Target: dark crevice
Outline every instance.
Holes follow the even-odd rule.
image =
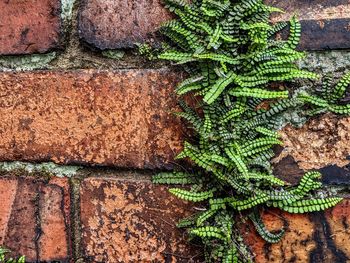
[[[42,234],[41,224],[40,207],[40,199],[41,193],[41,189],[40,185],[37,189],[37,191],[34,202],[35,210],[35,235],[34,239],[36,258],[36,262],[40,262],[40,248],[39,241]]]
[[[315,230],[313,238],[316,244],[316,248],[310,253],[310,263],[327,262],[342,263],[346,263],[349,259],[343,251],[338,248],[335,244],[333,239],[331,238],[332,234],[331,229],[327,221],[325,214],[321,212],[315,213],[309,214],[315,226],[314,230]]]

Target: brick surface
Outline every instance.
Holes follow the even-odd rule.
[[[350,1],[345,0],[302,1],[296,0],[289,1],[269,0],[265,0],[266,3],[283,9],[287,12],[281,13],[275,13],[272,17],[272,22],[281,21],[288,21],[294,13],[301,20],[302,30],[301,40],[298,48],[302,50],[318,50],[341,49],[345,49],[350,48]]]
[[[342,117],[330,114],[326,114],[318,117],[319,118],[313,118],[300,128],[297,128],[289,125],[280,131],[284,149],[278,155],[273,162],[277,162],[289,155],[295,160],[300,168],[304,170],[320,169],[326,166],[334,164],[343,167],[349,164],[349,160],[347,158],[350,154],[350,146],[349,142],[350,136],[350,117]]]
[[[350,19],[332,19],[330,20],[325,19],[321,20],[304,20],[300,21],[302,28],[300,43],[298,47],[299,50],[327,50],[342,49],[346,49],[350,48]]]
[[[182,202],[170,195],[165,187],[152,185],[149,181],[145,180],[138,181],[108,178],[89,178],[82,181],[80,205],[82,226],[82,250],[85,257],[85,262],[102,262],[106,263],[129,262],[194,262],[202,252],[187,243],[185,234],[175,227],[176,221],[192,212],[193,206]]]
[[[346,199],[335,207],[324,212],[305,214],[291,214],[272,209],[263,213],[263,220],[267,227],[271,231],[276,231],[283,227],[287,228],[286,233],[281,242],[274,244],[268,244],[261,239],[250,224],[243,225],[243,235],[252,252],[255,254],[255,262],[259,263],[268,262],[348,262],[350,258],[349,244],[350,240],[349,218],[350,214],[350,199]]]
[[[69,239],[69,227],[67,219],[70,213],[66,213],[69,209],[67,200],[64,200],[68,189],[68,181],[65,179],[55,179],[58,184],[33,177],[21,177],[16,175],[12,176],[9,175],[0,177],[0,200],[2,200],[0,207],[0,245],[8,248],[13,251],[13,256],[25,255],[28,262],[47,261],[51,262],[55,260],[63,262],[69,261],[69,252],[70,248]]]
[[[86,0],[82,2],[79,13],[79,33],[81,38],[87,43],[94,47],[101,49],[110,49],[131,47],[137,42],[142,42],[146,40],[153,40],[155,35],[154,33],[162,22],[169,20],[171,16],[158,0],[149,2],[142,0],[135,0],[131,1],[123,0],[114,1],[90,0]],[[272,17],[272,21],[289,20],[292,14],[296,13],[301,21],[303,27],[301,42],[298,49],[305,50],[343,49],[350,48],[350,5],[348,0],[301,1],[294,0],[290,1],[266,0],[267,5],[268,4],[282,8],[287,12],[280,14],[276,14]]]
[[[79,14],[79,35],[85,42],[100,49],[105,49],[126,48],[133,47],[136,42],[144,42],[145,40],[152,41],[155,35],[154,33],[159,27],[161,23],[171,18],[169,13],[163,6],[160,0],[149,1],[145,0],[84,0],[81,4]]]
[[[181,125],[171,112],[175,109],[177,100],[174,96],[173,88],[181,75],[164,70],[128,70],[112,71],[82,70],[80,71],[8,73],[0,73],[0,115],[3,119],[0,123],[0,161],[9,160],[23,160],[36,161],[51,160],[57,163],[68,163],[108,165],[123,167],[151,168],[160,167],[165,168],[170,167],[174,156],[181,146]]]
[[[0,1],[0,55],[20,54],[43,53],[60,46],[60,31],[61,27],[60,14],[60,0],[33,0],[29,1]]]
[[[273,17],[272,21],[280,21],[287,20],[292,16],[290,15],[296,14],[300,19],[305,20],[326,20],[346,18],[350,18],[350,2],[347,0],[321,0],[317,1],[299,0],[290,0],[286,1],[274,0],[264,0],[265,3],[283,9],[286,13],[274,13],[272,17]]]

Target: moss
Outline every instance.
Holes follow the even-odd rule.
[[[50,52],[52,53],[42,54],[25,55],[21,56],[0,56],[0,68],[4,71],[12,71],[10,70],[22,71],[29,70],[44,69],[48,68],[48,64],[56,57],[56,52]]]
[[[0,165],[0,171],[24,171],[31,174],[32,173],[43,173],[53,175],[60,177],[70,177],[74,176],[81,167],[77,166],[58,165],[51,162],[37,163],[39,164],[25,162],[21,162],[15,161],[17,162],[1,162]]]
[[[123,58],[125,54],[126,53],[122,50],[109,50],[105,51],[102,51],[102,56],[109,58],[116,59],[118,60]]]
[[[342,72],[350,70],[350,52],[347,50],[333,50],[331,51],[308,52],[307,57],[298,63],[301,68],[324,73],[331,73],[333,74],[337,72]]]
[[[70,21],[72,17],[73,11],[73,7],[75,3],[75,0],[61,0],[61,17],[64,23],[66,23]]]

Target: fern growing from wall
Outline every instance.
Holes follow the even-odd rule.
[[[167,60],[183,65],[190,76],[177,86],[176,92],[180,95],[191,94],[202,98],[197,105],[188,105],[181,100],[182,111],[176,114],[188,122],[194,133],[194,139],[185,142],[183,150],[177,157],[178,159],[189,158],[195,165],[193,172],[181,171],[157,174],[153,178],[153,183],[178,185],[170,189],[171,193],[182,199],[193,202],[206,202],[206,209],[180,222],[177,226],[187,228],[191,238],[199,238],[203,243],[207,262],[250,262],[251,258],[244,252],[242,239],[236,228],[237,221],[244,217],[249,218],[262,238],[271,243],[277,243],[283,236],[285,229],[273,234],[267,230],[260,216],[261,209],[265,207],[276,207],[290,213],[302,213],[324,210],[340,202],[341,198],[329,196],[317,198],[315,192],[323,185],[319,182],[320,173],[313,171],[307,172],[296,186],[291,186],[274,176],[270,162],[273,155],[273,147],[282,144],[276,131],[280,128],[278,120],[282,114],[293,109],[305,107],[305,114],[313,115],[328,111],[340,114],[350,114],[350,106],[346,104],[346,90],[350,81],[350,74],[345,75],[333,88],[330,80],[325,81],[322,89],[312,94],[304,92],[293,95],[281,85],[279,89],[271,88],[271,83],[278,83],[300,79],[318,79],[319,75],[298,68],[294,62],[304,57],[305,53],[296,50],[301,34],[301,27],[296,17],[292,17],[289,23],[289,38],[277,41],[276,34],[288,26],[286,22],[271,24],[268,19],[272,12],[282,12],[282,10],[265,5],[262,0],[193,0],[189,2],[182,0],[166,0],[166,6],[178,17],[162,25],[161,32],[169,39],[169,46],[159,55],[160,59]]]
[[[11,258],[12,257],[7,257],[7,254],[11,252],[10,250],[0,247],[0,263],[25,263],[25,258],[26,257],[22,256],[17,259]]]

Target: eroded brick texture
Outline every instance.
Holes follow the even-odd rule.
[[[86,0],[82,2],[79,13],[79,33],[81,38],[87,43],[94,47],[101,49],[110,49],[131,47],[138,42],[143,42],[146,40],[153,41],[156,32],[162,22],[169,20],[171,16],[161,3],[162,2],[157,0],[149,2],[142,0],[134,0],[130,1],[124,0],[113,1],[91,0]],[[289,20],[294,13],[299,15],[303,28],[301,40],[299,48],[303,50],[321,50],[350,48],[350,36],[349,31],[350,15],[350,5],[348,1],[342,0],[308,1],[288,1],[266,0],[266,3],[286,10],[286,12],[281,14],[276,14],[272,17],[272,21]]]
[[[341,49],[345,49],[350,48],[350,3],[346,0],[333,0],[311,1],[303,1],[295,0],[289,1],[269,0],[265,0],[266,3],[280,8],[286,11],[283,13],[277,13],[273,14],[272,19],[273,22],[282,21],[288,21],[295,14],[301,22],[302,28],[301,41],[298,48],[302,50],[318,50]]]
[[[0,54],[3,55],[20,54],[43,53],[60,46],[61,26],[60,11],[61,9],[59,0],[42,0],[20,1],[0,1]]]
[[[28,262],[47,261],[54,261],[67,262],[69,259],[70,250],[69,219],[69,187],[67,179],[56,179],[47,181],[42,178],[13,176],[9,175],[0,178],[0,245],[8,248],[13,251],[12,256],[25,255]]]
[[[350,163],[347,158],[350,154],[350,146],[349,142],[350,138],[350,118],[337,116],[336,115],[326,114],[312,119],[300,128],[296,128],[289,125],[279,132],[282,137],[284,150],[280,154],[277,159],[290,155],[297,161],[300,168],[307,170],[314,169],[318,169],[331,164],[335,164],[339,166],[344,166]]]
[[[179,121],[172,113],[176,108],[177,100],[174,94],[173,89],[181,77],[178,73],[165,70],[125,70],[113,71],[79,70],[75,71],[49,72],[0,73],[0,115],[3,119],[0,123],[0,161],[11,160],[17,160],[38,161],[49,160],[59,163],[81,163],[93,165],[107,165],[123,167],[152,168],[169,168],[174,157],[181,147],[182,143],[182,129]]]
[[[121,262],[194,262],[202,254],[199,249],[187,243],[185,233],[174,226],[179,219],[193,212],[193,205],[185,203],[170,195],[165,187],[152,185],[149,181],[143,180],[136,181],[110,178],[86,178],[81,185],[81,191],[80,207],[82,226],[82,249],[86,262],[116,263]]]
[[[330,0],[310,1],[290,0],[286,1],[274,0],[263,0],[266,4],[278,7],[284,10],[284,13],[274,13],[272,21],[284,21],[289,19],[291,15],[296,14],[300,19],[305,20],[328,20],[335,19],[350,18],[350,4],[348,0]]]
[[[265,242],[257,235],[251,224],[245,224],[242,228],[243,235],[251,250],[255,255],[254,259],[256,263],[276,262],[322,262],[326,263],[337,262],[348,262],[350,258],[349,244],[350,240],[349,218],[350,214],[350,202],[347,198],[335,207],[324,212],[304,214],[294,214],[284,213],[278,210],[271,209],[264,212],[263,217],[264,222],[270,231],[278,231],[283,227],[287,228],[286,233],[281,242],[274,244],[269,244]]]
[[[79,36],[87,43],[102,50],[104,49],[127,48],[132,47],[137,43],[147,41],[153,41],[155,36],[155,32],[159,27],[161,23],[171,18],[170,14],[163,6],[160,0],[149,1],[145,0],[84,0],[81,4],[79,14]]]

